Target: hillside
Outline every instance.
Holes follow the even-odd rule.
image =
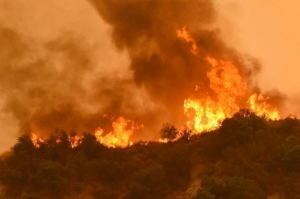
[[[154,142],[140,142],[125,148],[108,148],[96,141],[95,135],[85,134],[80,145],[72,149],[66,132],[60,131],[53,134],[39,147],[34,146],[29,135],[19,137],[17,144],[13,146],[9,154],[2,155],[0,166],[0,178],[2,185],[0,198],[35,199],[60,198],[67,199],[71,198],[78,199],[84,198],[99,199],[165,199],[257,199],[272,198],[295,199],[300,198],[300,119],[288,118],[276,121],[270,121],[247,110],[241,110],[232,117],[224,120],[220,128],[214,131],[191,136],[190,131],[185,129],[181,138],[173,142],[164,143]]]

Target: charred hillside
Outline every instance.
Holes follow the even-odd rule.
[[[192,135],[189,130],[184,130],[176,141],[164,143],[156,142],[139,142],[124,148],[108,148],[97,141],[95,136],[91,134],[84,134],[81,143],[74,147],[70,144],[69,137],[75,137],[74,133],[69,135],[63,131],[58,131],[54,133],[37,147],[33,143],[29,134],[20,137],[9,153],[3,154],[0,162],[1,198],[33,199],[48,198],[70,198],[113,199],[117,198],[134,199],[192,198],[197,199],[247,199],[280,198],[291,199],[300,198],[300,119],[288,118],[276,121],[271,121],[243,109],[232,117],[223,121],[221,127],[214,131],[197,135]],[[164,131],[164,136],[173,135],[174,129],[169,134]]]

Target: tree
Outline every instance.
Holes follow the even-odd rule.
[[[199,189],[196,194],[197,195],[192,198],[193,199],[215,199],[215,196],[206,190],[204,189]]]
[[[32,194],[26,194],[21,198],[24,199],[42,199],[42,197],[38,196],[40,195]]]
[[[222,142],[223,147],[232,146],[238,146],[246,144],[252,141],[253,141],[254,136],[255,132],[260,131],[267,129],[265,118],[261,117],[259,117],[249,110],[245,109],[242,109],[231,118],[229,118],[225,119],[222,123],[222,125],[219,130],[221,139],[223,143]]]
[[[224,179],[210,178],[208,178],[204,179],[202,183],[203,188],[207,189],[208,191],[214,195],[216,199],[242,199],[240,198],[247,199],[264,199],[266,198],[263,192],[254,182],[238,176],[233,177]]]
[[[48,193],[53,197],[59,198],[60,197],[66,192],[67,183],[66,176],[66,172],[63,166],[59,163],[48,161],[43,161],[40,166],[39,170],[35,173],[34,180],[37,186],[43,190]]]
[[[174,140],[177,136],[179,132],[178,131],[175,126],[169,123],[165,123],[164,125],[163,123],[163,126],[161,130],[161,136],[163,139]]]
[[[289,147],[283,147],[282,152],[281,162],[283,167],[288,171],[291,172],[300,172],[300,145],[295,145],[297,146]]]
[[[93,195],[94,197],[94,199],[114,199],[118,198],[118,192],[112,189],[107,187],[99,186],[96,190]]]
[[[18,138],[18,140],[17,144],[12,147],[12,151],[15,153],[21,153],[26,152],[31,154],[31,156],[33,152],[36,151],[36,147],[34,146],[30,137],[30,135],[26,134]]]
[[[170,190],[166,180],[162,166],[161,166],[157,164],[150,166],[149,168],[143,169],[136,173],[132,182],[130,183],[128,193],[125,197],[125,199],[152,199],[156,198],[158,199],[165,198],[167,194],[168,194]]]

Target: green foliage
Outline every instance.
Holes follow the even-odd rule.
[[[240,198],[247,199],[262,199],[266,198],[264,195],[262,190],[256,185],[251,181],[247,180],[242,177],[231,177],[233,178],[228,178],[224,180],[222,180],[214,178],[209,178],[204,180],[202,184],[205,189],[209,190],[210,193],[214,195],[216,199],[242,199]]]
[[[197,135],[191,136],[191,131],[187,128],[180,132],[172,124],[165,124],[162,129],[162,137],[173,141],[165,144],[154,142],[140,142],[126,148],[108,148],[97,142],[95,136],[90,134],[84,134],[81,144],[73,149],[70,145],[67,132],[57,131],[42,143],[39,148],[34,147],[28,134],[21,136],[9,155],[3,156],[0,160],[0,180],[3,187],[3,198],[30,199],[49,198],[76,198],[78,194],[84,198],[97,198],[151,199],[156,198],[161,199],[179,197],[183,196],[191,184],[191,179],[197,178],[202,180],[201,188],[192,199],[234,199],[238,198],[249,199],[263,199],[267,196],[277,194],[282,198],[300,198],[300,120],[289,118],[277,121],[268,121],[264,118],[257,116],[249,110],[242,110],[230,118],[224,120],[221,127],[217,130]],[[175,141],[174,140],[178,133],[183,137]]]
[[[21,199],[42,199],[42,197],[36,194],[25,194],[24,197],[23,195]]]
[[[18,140],[17,144],[12,147],[12,151],[17,154],[20,153],[25,153],[23,152],[32,153],[37,150],[36,149],[33,144],[31,140],[29,135],[27,134],[24,135],[18,138]]]
[[[139,172],[134,175],[133,181],[129,186],[129,191],[125,198],[126,199],[146,199],[161,198],[165,198],[169,191],[169,187],[166,181],[164,172],[163,168],[159,165],[154,165],[150,167],[145,169],[140,170]]]
[[[241,110],[241,111],[235,114],[232,118],[228,118],[223,121],[221,126],[219,130],[221,138],[223,143],[222,142],[223,147],[232,146],[237,146],[247,144],[252,141],[253,141],[254,133],[258,131],[261,131],[267,128],[266,122],[265,119],[257,116],[252,112],[248,110]]]
[[[195,196],[191,199],[215,199],[215,196],[209,192],[203,189],[199,189],[197,192],[196,196]]]
[[[161,161],[164,168],[168,168],[165,171],[166,176],[170,186],[174,189],[181,190],[185,189],[189,182],[189,175],[191,166],[190,159],[190,155],[191,151],[189,146],[183,146],[179,147],[175,146],[171,146],[173,147],[170,147],[164,151],[162,151],[162,155],[163,159]]]
[[[47,191],[53,196],[59,197],[59,196],[63,195],[66,189],[67,183],[67,179],[63,176],[66,176],[66,172],[63,166],[59,163],[48,161],[43,161],[40,166],[40,168],[36,173],[33,178],[35,183],[38,187]]]
[[[101,186],[99,186],[95,191],[93,195],[94,199],[114,199],[118,198],[118,193],[114,190],[110,188]]]
[[[300,172],[300,145],[297,145],[295,146],[290,147],[286,146],[282,147],[279,157],[280,159],[280,165],[285,169],[290,172]]]

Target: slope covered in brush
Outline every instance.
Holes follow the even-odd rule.
[[[223,121],[220,128],[212,132],[205,133],[195,136],[190,136],[189,131],[185,130],[182,137],[176,141],[167,143],[149,142],[140,142],[125,148],[108,148],[100,144],[92,134],[85,134],[81,143],[72,149],[66,132],[56,132],[38,147],[34,146],[28,134],[19,137],[18,142],[11,150],[9,154],[3,155],[0,162],[1,198],[33,199],[46,198],[70,198],[113,199],[117,198],[134,199],[192,198],[197,199],[261,199],[273,196],[279,198],[300,198],[300,120],[289,118],[277,121],[269,121],[246,110],[241,110],[232,117]],[[164,128],[164,136],[168,135]],[[171,135],[175,129],[171,128]]]

